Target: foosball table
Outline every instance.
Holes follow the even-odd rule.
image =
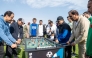
[[[55,42],[48,39],[35,37],[35,38],[26,39],[25,42],[25,52],[27,52],[27,58],[64,58],[64,47],[62,45],[55,43]]]

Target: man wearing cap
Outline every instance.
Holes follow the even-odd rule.
[[[10,32],[15,39],[17,42],[18,40],[18,44],[22,43],[21,42],[22,37],[23,39],[23,27],[22,26],[24,22],[22,18],[20,18],[16,21],[18,22],[13,22],[10,26]],[[8,44],[6,47],[6,58],[12,58],[12,55],[15,56],[13,58],[18,58],[17,55],[18,51],[17,53],[17,49],[12,49]]]
[[[88,19],[85,17],[79,15],[78,11],[74,10],[70,10],[72,11],[68,11],[70,12],[68,13],[70,18],[73,20],[73,25],[72,34],[68,42],[66,42],[70,45],[71,44],[73,46],[75,46],[75,44],[78,44],[79,51],[78,55],[79,54],[78,58],[85,58],[86,46],[86,42],[88,34],[89,27],[90,23]],[[71,43],[71,42],[75,37],[75,41]]]
[[[57,19],[58,24],[59,26],[58,25],[59,33],[58,31],[59,35],[57,35],[56,43],[57,42],[59,41],[60,44],[65,45],[66,45],[66,44],[69,39],[71,35],[71,30],[70,26],[66,23],[65,24],[64,20],[62,16],[59,16]],[[71,58],[71,46],[66,46],[65,49],[65,58]]]

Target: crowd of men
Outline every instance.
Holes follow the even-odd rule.
[[[67,18],[69,22],[70,23],[67,23],[65,22],[63,17],[61,16],[57,17],[56,24],[52,23],[54,22],[50,20],[48,20],[48,24],[46,25],[44,25],[42,20],[39,20],[39,24],[36,23],[37,19],[35,18],[33,18],[33,23],[28,22],[28,24],[26,25],[23,19],[24,18],[19,18],[17,21],[13,20],[14,16],[14,13],[11,11],[6,11],[3,16],[2,14],[0,17],[0,58],[3,58],[5,54],[6,58],[12,58],[13,55],[15,57],[13,58],[18,58],[17,54],[18,54],[17,50],[17,46],[22,42],[23,42],[25,38],[27,39],[31,37],[42,37],[50,39],[48,40],[56,41],[54,42],[64,45],[68,45],[65,48],[65,58],[71,58],[71,52],[73,47],[73,54],[75,54],[75,45],[78,44],[79,54],[78,52],[79,56],[77,57],[82,58],[92,58],[92,44],[91,46],[92,38],[92,15],[91,17],[92,13],[92,0],[89,0],[88,3],[88,11],[84,12],[83,15],[79,15],[78,11],[74,10],[71,10],[68,12],[69,16],[67,16]],[[4,41],[6,44],[6,53],[4,53]]]

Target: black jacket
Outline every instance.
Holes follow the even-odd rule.
[[[18,24],[19,23],[15,22],[11,24],[10,27],[10,32],[15,39],[17,40],[18,39],[22,39],[23,37],[23,27],[18,25]],[[18,38],[18,33],[20,36]]]
[[[64,21],[64,23],[58,26],[59,30],[59,33],[63,33],[63,30],[66,29],[71,32],[71,30],[70,26],[66,23]]]
[[[71,35],[71,29],[69,25],[66,23],[64,23],[58,26],[59,32],[58,39],[60,43],[66,43],[69,39]],[[67,31],[67,32],[66,33],[66,31]]]

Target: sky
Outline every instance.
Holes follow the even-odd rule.
[[[27,23],[29,22],[32,23],[32,19],[35,18],[37,19],[37,23],[39,23],[39,20],[43,20],[43,23],[46,24],[47,24],[49,19],[53,21],[55,23],[57,19],[58,16],[63,16],[64,19],[67,23],[68,21],[67,20],[68,12],[71,10],[76,10],[80,13],[78,14],[81,14],[86,11],[87,11],[87,6],[88,0],[0,0],[0,13],[1,15],[5,13],[5,12],[9,10],[14,12],[14,16],[15,14],[14,19],[17,20],[19,18],[23,18],[26,24]]]

